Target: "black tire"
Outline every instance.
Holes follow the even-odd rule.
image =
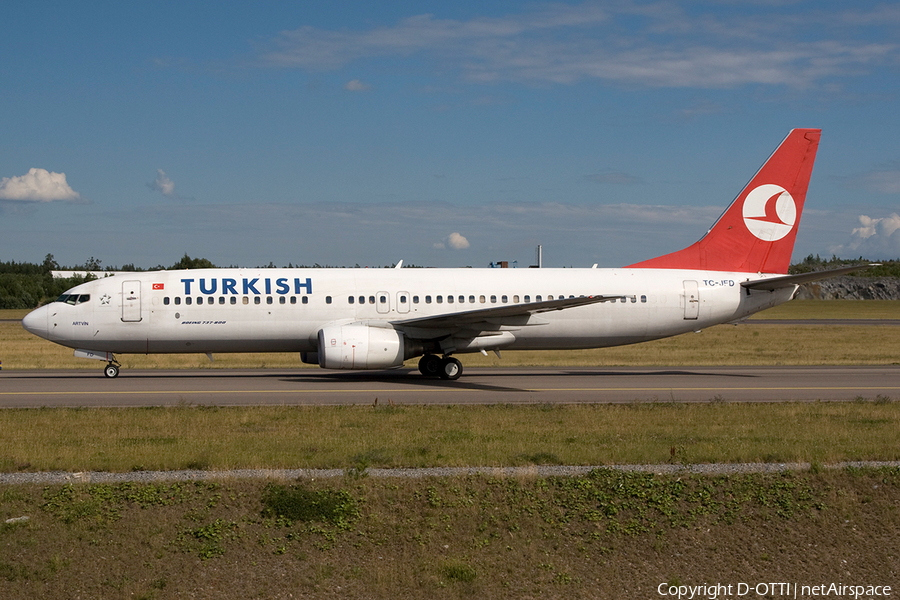
[[[426,377],[438,377],[440,374],[441,360],[437,355],[430,354],[423,355],[418,364],[419,371]]]
[[[119,368],[117,365],[110,363],[105,367],[104,372],[105,377],[110,378],[116,378],[119,373]]]
[[[463,368],[459,360],[452,357],[445,357],[440,362],[440,378],[446,380],[458,380],[462,374]]]

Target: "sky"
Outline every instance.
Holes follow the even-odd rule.
[[[544,267],[623,266],[685,247],[701,237],[793,127],[815,127],[824,130],[793,256],[900,258],[900,4],[893,2],[772,1],[430,2],[47,2],[7,3],[0,44],[0,261],[42,262],[47,254],[70,267],[98,258],[104,267],[174,265],[185,253],[224,266],[298,265],[383,266],[398,262],[435,267],[484,267],[501,259],[522,268],[535,262],[535,247],[542,245]]]

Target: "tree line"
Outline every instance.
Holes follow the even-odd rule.
[[[83,264],[72,266],[63,266],[56,262],[52,254],[48,254],[42,264],[14,261],[0,263],[0,309],[31,309],[59,297],[64,291],[97,277],[91,274],[63,278],[56,278],[52,276],[53,271],[78,271],[86,272],[108,271],[130,271],[135,272],[145,270],[128,263],[120,267],[103,267],[100,260],[92,257]],[[180,261],[169,267],[158,266],[150,270],[214,268],[212,261],[202,258],[192,258],[185,254]]]

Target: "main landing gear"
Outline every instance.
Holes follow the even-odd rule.
[[[459,360],[451,356],[445,356],[442,358],[432,354],[426,354],[419,360],[418,367],[421,373],[427,377],[439,377],[445,380],[458,380],[463,371],[463,368]]]

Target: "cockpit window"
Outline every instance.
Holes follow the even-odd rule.
[[[85,303],[90,300],[90,294],[84,294],[80,295],[76,294],[63,294],[55,301],[68,304],[73,305]]]

